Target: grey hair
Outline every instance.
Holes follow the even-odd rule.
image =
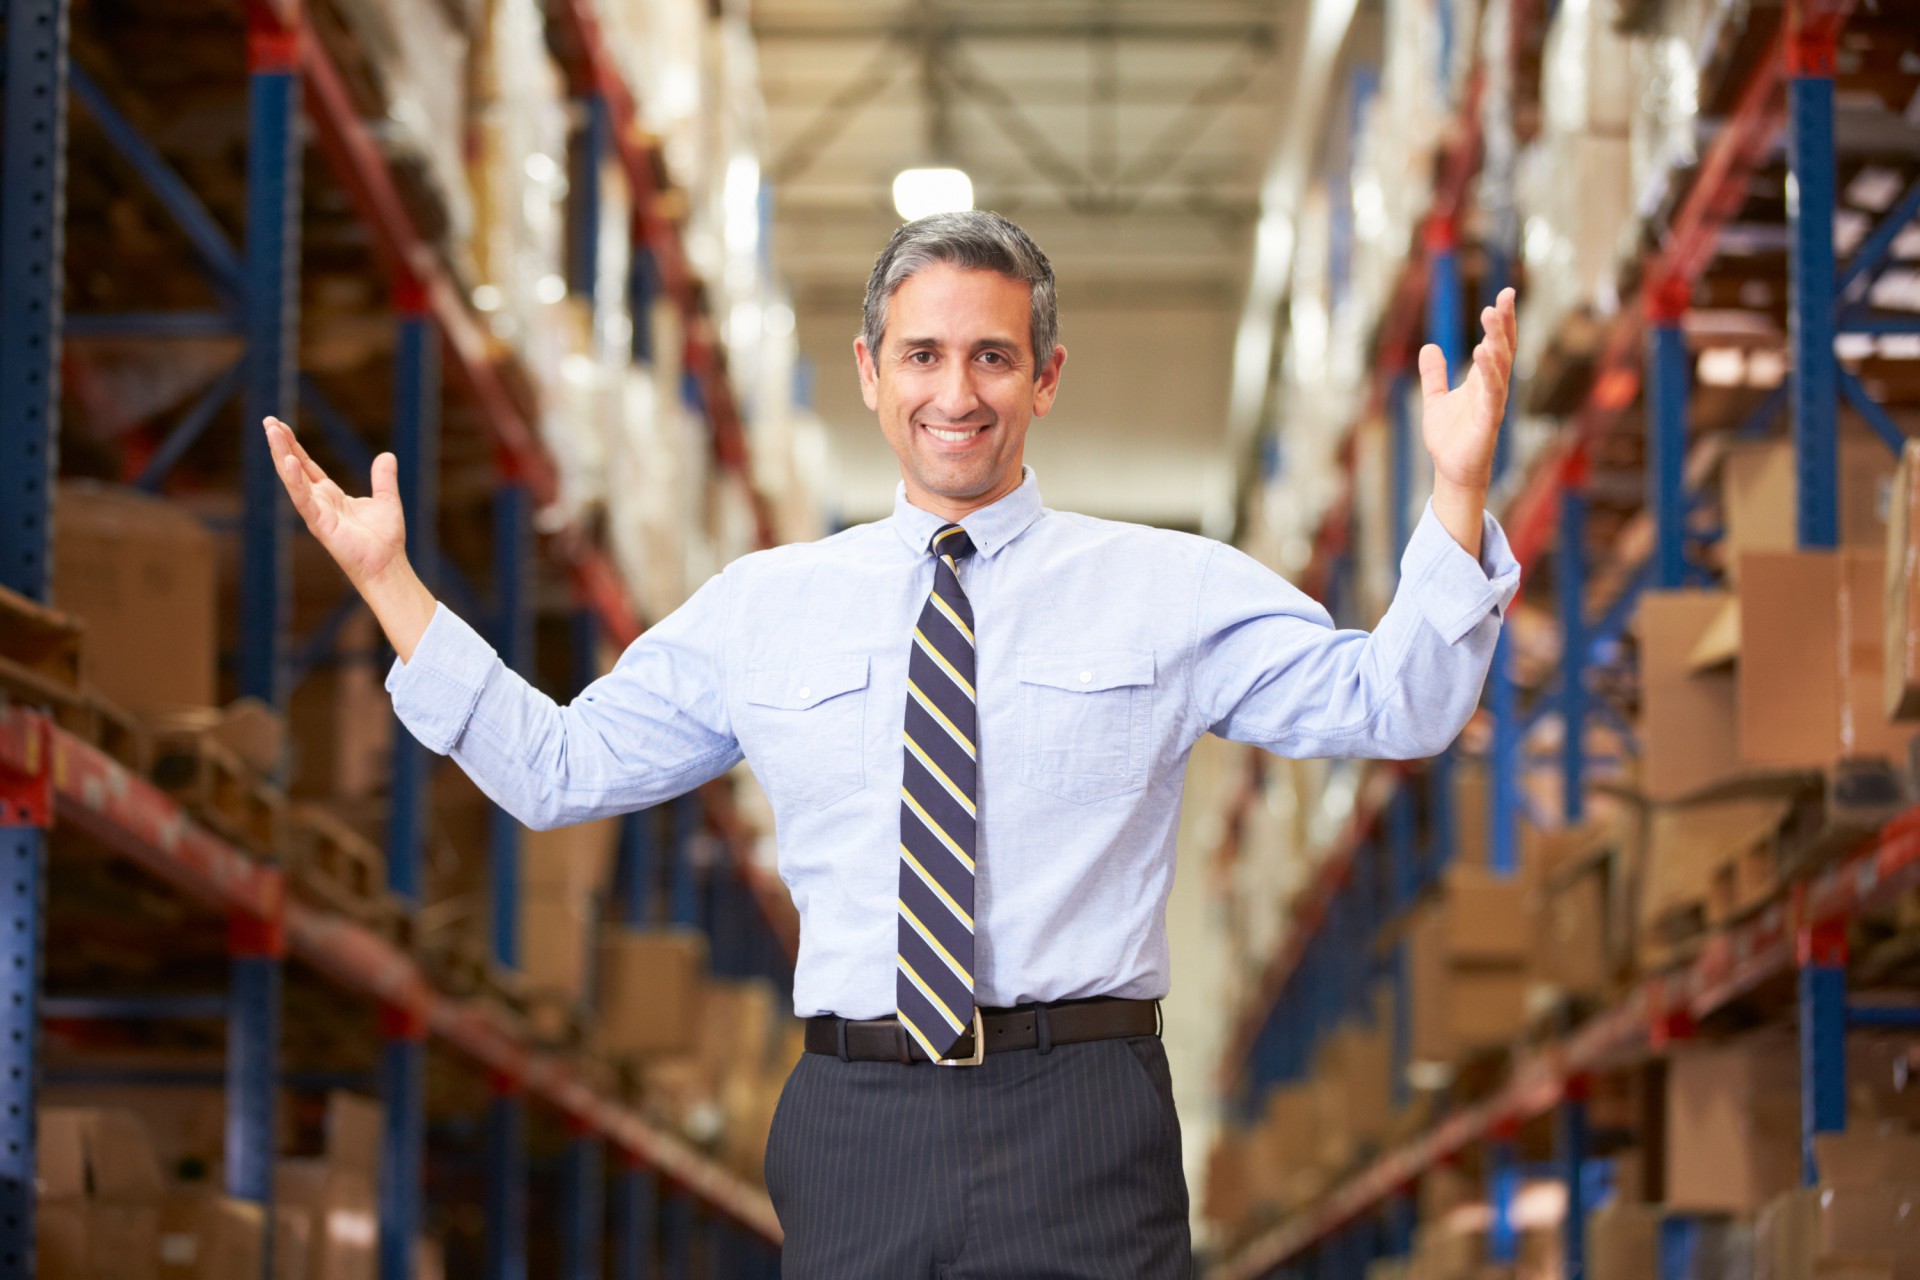
[[[935,214],[905,224],[895,232],[873,266],[863,304],[863,333],[868,350],[876,360],[886,329],[890,297],[916,272],[937,262],[966,269],[989,270],[1030,287],[1030,334],[1036,379],[1047,364],[1058,338],[1058,316],[1054,274],[1048,258],[1023,229],[997,213],[976,210]]]

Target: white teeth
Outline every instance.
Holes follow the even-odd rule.
[[[944,430],[927,426],[928,431],[939,439],[948,442],[957,443],[967,441],[984,428],[977,428],[958,430]]]

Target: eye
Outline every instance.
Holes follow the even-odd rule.
[[[1003,353],[996,351],[988,351],[982,353],[981,359],[997,365],[1005,365],[1008,361]]]
[[[908,353],[907,359],[912,363],[923,365],[931,363],[933,358],[933,353],[925,349],[919,349]]]

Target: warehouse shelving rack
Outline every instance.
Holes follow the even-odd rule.
[[[1790,380],[1760,403],[1737,434],[1755,436],[1790,411],[1798,488],[1797,532],[1804,548],[1837,544],[1838,408],[1841,397],[1894,450],[1901,430],[1834,356],[1836,333],[1920,333],[1914,316],[1871,311],[1862,286],[1885,266],[1895,239],[1920,211],[1920,179],[1895,200],[1844,265],[1835,266],[1834,52],[1853,6],[1843,1],[1792,6],[1751,64],[1659,243],[1640,263],[1636,292],[1607,325],[1583,402],[1524,476],[1502,476],[1512,494],[1503,521],[1523,569],[1552,547],[1556,606],[1567,670],[1522,712],[1503,636],[1489,679],[1489,867],[1509,874],[1518,866],[1518,780],[1525,734],[1542,715],[1556,712],[1564,723],[1559,760],[1567,822],[1577,822],[1588,768],[1581,726],[1607,709],[1589,696],[1587,673],[1630,623],[1641,590],[1689,585],[1704,573],[1691,559],[1688,423],[1691,367],[1681,327],[1692,298],[1784,129],[1796,199],[1788,202]],[[1567,1191],[1563,1275],[1583,1275],[1587,1076],[1649,1055],[1770,978],[1797,974],[1805,1177],[1814,1181],[1812,1134],[1844,1128],[1845,1032],[1850,1027],[1916,1026],[1912,1010],[1849,1007],[1846,998],[1846,927],[1851,918],[1920,885],[1920,808],[1744,924],[1714,937],[1692,965],[1641,983],[1622,1001],[1515,1060],[1502,1089],[1372,1162],[1309,1209],[1257,1238],[1226,1263],[1223,1276],[1358,1277],[1372,1258],[1405,1253],[1412,1241],[1412,1189],[1421,1174],[1476,1144],[1489,1145],[1493,1260],[1512,1259],[1513,1233],[1501,1231],[1516,1184],[1510,1140],[1521,1121],[1558,1111],[1558,1170]],[[1292,926],[1230,1037],[1219,1084],[1249,1107],[1265,1085],[1304,1077],[1314,1044],[1384,975],[1405,994],[1404,949],[1383,960],[1342,942],[1370,935],[1414,902],[1450,855],[1450,762],[1444,755],[1423,769],[1377,765],[1364,776],[1347,826],[1291,910]],[[1480,136],[1476,77],[1449,132],[1455,144],[1438,166],[1433,215],[1400,281],[1380,337],[1371,410],[1390,413],[1392,493],[1406,495],[1412,442],[1404,384],[1410,320],[1425,296],[1428,334],[1457,370],[1464,348],[1454,231]],[[1645,562],[1588,567],[1585,494],[1592,453],[1644,392],[1651,547]],[[1345,496],[1333,505],[1316,541],[1308,589],[1338,594],[1351,513]],[[1254,757],[1225,829],[1232,843],[1262,778]],[[1396,1090],[1404,1090],[1405,1018],[1393,1030]],[[1617,588],[1597,618],[1587,616],[1592,581]],[[1429,839],[1418,847],[1415,788],[1424,788]],[[1405,544],[1405,501],[1395,502],[1394,542]]]
[[[68,96],[79,101],[180,227],[221,302],[219,310],[75,317],[72,331],[125,336],[244,334],[245,356],[183,415],[141,480],[155,485],[235,392],[247,423],[308,407],[340,456],[365,464],[372,453],[296,367],[303,114],[371,238],[397,321],[393,440],[409,505],[409,555],[429,573],[444,568],[433,542],[443,352],[489,431],[498,472],[496,555],[503,659],[523,669],[532,655],[528,582],[531,510],[554,497],[557,474],[510,384],[514,376],[436,250],[417,233],[388,163],[297,0],[247,0],[247,240],[237,249],[187,185],[70,58],[68,0],[6,0],[5,152],[0,158],[0,451],[0,582],[40,601],[49,595],[52,480],[57,436]],[[598,1275],[604,1144],[619,1153],[615,1274],[644,1276],[661,1240],[673,1275],[689,1267],[696,1204],[713,1214],[715,1256],[730,1251],[738,1274],[773,1273],[780,1229],[765,1195],[598,1091],[565,1060],[535,1052],[485,1007],[437,992],[411,956],[355,922],[289,899],[283,874],[216,838],[141,778],[31,710],[0,706],[0,849],[10,868],[5,1149],[0,1155],[0,1276],[32,1276],[41,932],[50,828],[70,824],[227,917],[233,986],[227,998],[228,1195],[270,1205],[282,963],[289,954],[380,1008],[387,1127],[380,1194],[382,1276],[407,1277],[422,1210],[425,1042],[436,1037],[487,1074],[495,1098],[489,1118],[489,1275],[526,1274],[526,1099],[541,1100],[570,1126],[562,1248],[569,1275]],[[553,6],[574,87],[589,103],[589,146],[618,148],[636,208],[636,285],[658,279],[683,315],[688,376],[712,430],[716,462],[749,493],[761,543],[773,539],[769,508],[749,483],[747,440],[703,294],[660,198],[663,171],[584,0]],[[289,512],[257,429],[244,439],[240,691],[282,708],[291,682],[332,642],[350,599],[296,651],[285,633]],[[704,910],[677,865],[674,918],[689,923],[752,912],[776,931],[778,947],[716,928],[716,955],[794,951],[793,922],[775,910],[779,892],[744,860],[739,822],[723,786],[704,789],[706,816],[734,855],[736,876],[718,876]],[[593,628],[624,646],[642,625],[605,553],[589,539],[564,535],[545,544],[570,583],[589,653]],[[419,893],[427,756],[411,743],[395,752],[389,871],[393,891],[410,900]],[[645,868],[660,855],[651,815],[635,815],[620,841],[626,919],[647,919]],[[497,817],[490,850],[496,885],[515,884],[516,828]],[[494,955],[510,965],[516,954],[511,891],[495,893]],[[682,861],[695,810],[677,801],[672,855]],[[456,575],[445,588],[470,595]]]

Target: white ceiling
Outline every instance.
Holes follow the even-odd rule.
[[[1261,181],[1271,160],[1297,45],[1300,7],[1281,0],[1022,0],[753,0],[768,127],[765,170],[774,187],[776,262],[793,286],[801,347],[817,366],[816,405],[829,424],[842,475],[841,514],[853,522],[888,510],[897,471],[853,385],[850,346],[867,271],[899,220],[891,205],[891,181],[900,168],[937,163],[961,166],[973,177],[977,204],[1018,220],[1052,257],[1059,280],[1068,371],[1056,412],[1036,428],[1029,453],[1049,505],[1165,524],[1218,527],[1231,498],[1224,425],[1233,336],[1244,296]]]

